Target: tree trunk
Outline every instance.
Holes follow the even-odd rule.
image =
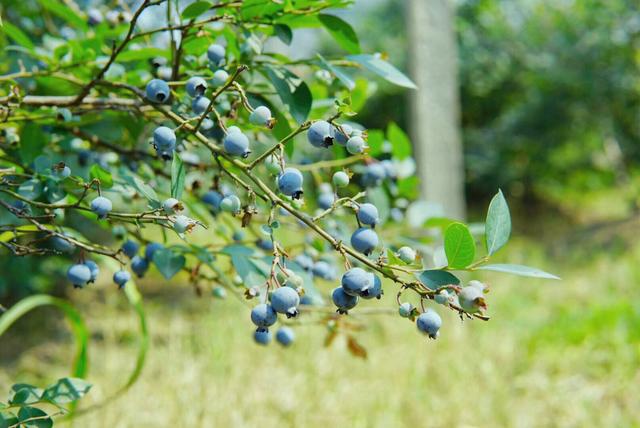
[[[409,0],[407,20],[409,32],[410,64],[412,77],[419,89],[413,94],[411,102],[411,131],[421,184],[421,194],[426,200],[436,202],[443,207],[445,215],[460,219],[465,219],[464,176],[463,156],[459,124],[459,95],[457,69],[457,49],[454,27],[453,7],[448,0]]]

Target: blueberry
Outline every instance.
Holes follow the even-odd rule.
[[[89,25],[94,26],[96,26],[103,22],[104,17],[103,16],[100,10],[93,8],[92,8],[87,11],[87,16]]]
[[[276,334],[276,340],[282,345],[286,347],[290,345],[295,339],[295,332],[290,328],[286,326],[279,328]]]
[[[220,203],[220,208],[222,211],[231,213],[235,214],[239,213],[241,208],[241,204],[240,200],[237,196],[233,195],[228,195],[223,198]]]
[[[347,151],[351,154],[353,154],[353,155],[362,153],[366,147],[367,147],[365,142],[362,138],[358,136],[350,137],[346,144]]]
[[[416,324],[418,329],[422,332],[428,335],[429,338],[436,339],[439,334],[439,330],[442,324],[442,321],[439,315],[432,309],[427,309],[426,311],[418,316],[416,320]]]
[[[294,168],[286,168],[279,176],[277,180],[278,188],[282,193],[295,199],[299,199],[303,193],[303,175],[298,169]]]
[[[59,236],[54,236],[51,240],[52,245],[54,249],[60,252],[70,254],[74,252],[76,247],[73,243]]]
[[[183,215],[178,215],[175,219],[173,227],[176,232],[180,234],[187,232],[189,232],[195,227],[196,223],[193,219]]]
[[[410,264],[414,262],[416,258],[416,251],[411,248],[407,246],[403,246],[398,250],[397,255],[399,259],[408,264]]]
[[[214,190],[210,190],[205,193],[202,197],[202,202],[206,204],[215,212],[220,209],[220,204],[223,198],[223,196],[218,192]]]
[[[269,239],[261,238],[256,241],[256,246],[262,250],[272,252],[274,249],[274,245],[271,239]]]
[[[379,242],[378,236],[375,231],[369,228],[363,227],[358,229],[352,234],[351,239],[351,244],[355,250],[360,252],[366,255],[370,255],[377,246]]]
[[[309,128],[307,132],[307,138],[309,142],[315,147],[330,147],[333,143],[335,136],[335,130],[330,123],[320,120],[313,123]]]
[[[263,303],[254,307],[251,312],[251,321],[258,327],[266,328],[274,324],[277,320],[277,314],[271,305]]]
[[[271,341],[271,332],[266,328],[258,328],[254,333],[254,339],[257,344],[264,345],[264,346],[268,345]]]
[[[147,271],[149,267],[149,261],[145,258],[136,255],[132,258],[131,263],[131,268],[134,273],[140,278],[144,276]]]
[[[318,198],[317,202],[319,207],[324,210],[328,209],[332,207],[335,199],[333,193],[321,193],[318,197]]]
[[[412,304],[407,302],[403,302],[399,307],[399,313],[401,317],[407,318],[412,315],[411,314],[414,308]]]
[[[249,115],[249,120],[252,124],[260,126],[268,126],[272,118],[270,109],[265,106],[259,106]]]
[[[294,260],[301,268],[307,271],[312,270],[314,266],[314,262],[313,262],[312,258],[305,254],[299,254]]]
[[[91,275],[90,279],[87,283],[94,283],[97,278],[99,274],[99,267],[94,261],[90,260],[85,260],[84,265],[88,267],[91,273]]]
[[[217,44],[213,44],[208,47],[207,53],[207,57],[213,66],[217,66],[221,65],[225,58],[225,53],[226,55],[225,48],[221,45]]]
[[[71,170],[68,166],[63,163],[65,162],[61,162],[56,164],[52,167],[52,174],[56,177],[62,179],[69,177],[71,174]]]
[[[147,99],[153,102],[162,103],[168,100],[170,95],[170,89],[168,85],[164,80],[158,79],[153,79],[146,85],[146,95]]]
[[[84,264],[73,264],[67,271],[67,277],[69,281],[73,284],[75,288],[81,288],[85,286],[91,280],[92,276],[90,268]]]
[[[165,126],[160,126],[155,129],[153,133],[153,143],[156,150],[169,151],[174,151],[176,144],[176,137],[175,133],[172,129]]]
[[[351,296],[345,293],[343,287],[338,287],[333,290],[332,294],[332,298],[333,302],[338,309],[338,312],[345,314],[349,311],[347,310],[354,308],[357,304],[359,299],[358,296]]]
[[[286,314],[287,318],[294,317],[298,315],[297,307],[300,302],[300,298],[297,292],[293,288],[284,286],[277,289],[271,294],[271,305],[274,310],[279,313]]]
[[[233,235],[232,236],[233,241],[238,242],[242,241],[244,238],[244,233],[241,231],[234,231]]]
[[[336,127],[334,131],[335,141],[342,146],[345,146],[349,138],[353,132],[353,128],[347,124],[343,124],[339,126],[341,127]]]
[[[337,171],[339,172],[334,173],[332,179],[334,186],[338,188],[345,187],[349,184],[350,180],[349,176],[346,172],[342,171]]]
[[[463,287],[458,294],[459,303],[461,308],[466,312],[471,313],[475,313],[480,312],[487,307],[484,297],[483,288],[479,286],[469,285],[470,286]]]
[[[123,253],[127,256],[127,257],[132,258],[136,255],[139,249],[139,244],[132,240],[128,240],[123,243],[123,244],[121,248]]]
[[[231,126],[227,128],[227,134],[236,133],[242,133],[241,129],[239,127],[235,126]]]
[[[168,66],[161,66],[157,69],[156,73],[159,78],[165,81],[167,81],[171,80],[173,72],[172,68]]]
[[[381,299],[383,292],[382,287],[382,283],[379,277],[371,272],[373,279],[373,286],[363,291],[360,296],[366,299],[371,299],[375,298],[377,299]]]
[[[155,252],[165,247],[162,244],[153,242],[147,245],[145,251],[145,259],[149,262],[153,261],[153,259]]]
[[[387,178],[393,179],[397,178],[397,174],[396,167],[393,161],[389,159],[385,159],[385,160],[380,161],[380,163],[383,167]]]
[[[237,131],[231,132],[229,130],[223,141],[223,145],[226,152],[234,156],[240,156],[246,159],[252,151],[248,149],[250,144],[248,138],[243,132]]]
[[[320,278],[327,280],[331,280],[335,279],[336,275],[335,268],[330,264],[324,260],[320,260],[313,264],[312,271],[313,275]]]
[[[102,219],[106,217],[108,213],[112,210],[112,202],[107,198],[103,196],[99,196],[92,200],[91,205],[91,210],[98,215],[98,218]]]
[[[211,102],[207,97],[203,96],[197,96],[192,102],[192,109],[196,115],[200,115],[207,111],[208,108]]]
[[[131,279],[131,276],[129,272],[124,270],[121,270],[114,273],[113,280],[119,287],[119,288],[123,288],[126,283]]]
[[[225,288],[221,287],[222,286],[218,286],[214,288],[213,287],[212,294],[215,298],[222,299],[226,298],[226,292]]]
[[[87,166],[91,163],[94,156],[93,152],[92,152],[88,150],[82,150],[78,152],[78,164],[83,167]]]
[[[217,86],[215,87],[221,86],[226,83],[229,78],[229,74],[224,70],[220,69],[216,71],[215,71],[212,77],[212,82],[213,86]]]
[[[189,96],[194,97],[198,97],[204,95],[208,85],[207,85],[206,81],[201,77],[195,76],[188,79],[186,83],[186,90]]]
[[[373,204],[369,203],[365,203],[360,205],[357,213],[357,217],[359,221],[363,224],[373,227],[379,223],[379,216],[378,209]]]
[[[357,267],[353,267],[343,274],[341,281],[341,286],[345,293],[351,296],[360,296],[366,293],[369,289],[373,287],[375,278],[373,274],[364,270],[364,269]]]
[[[380,185],[386,176],[386,172],[384,166],[379,163],[372,163],[367,166],[363,175],[362,182],[365,187],[376,187]]]
[[[434,296],[434,299],[436,303],[443,305],[447,305],[451,303],[452,295],[446,290],[441,290],[439,293]]]
[[[165,213],[170,215],[183,210],[184,208],[180,201],[174,198],[169,198],[164,201],[163,202],[162,206]]]

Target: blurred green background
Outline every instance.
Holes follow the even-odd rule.
[[[456,2],[455,25],[459,49],[460,85],[467,200],[470,220],[481,219],[489,199],[498,187],[504,190],[513,212],[516,239],[499,255],[504,261],[534,265],[563,277],[560,283],[482,274],[490,286],[489,305],[490,322],[460,322],[454,314],[446,313],[441,339],[430,343],[416,334],[414,325],[398,317],[355,316],[367,326],[357,337],[368,353],[366,361],[351,356],[342,337],[323,348],[326,332],[316,325],[303,325],[296,330],[298,339],[291,349],[260,348],[252,342],[250,324],[243,305],[231,297],[224,301],[196,297],[188,285],[169,284],[154,275],[141,282],[152,340],[143,376],[124,397],[76,421],[76,425],[103,427],[176,426],[322,426],[328,424],[357,427],[432,426],[639,426],[640,416],[640,266],[640,248],[635,243],[640,227],[638,212],[640,179],[640,10],[637,1],[611,0],[544,1],[540,0],[469,0]],[[90,380],[95,386],[83,405],[99,402],[122,384],[135,361],[137,319],[121,295],[103,290],[72,295],[92,330]],[[0,392],[19,379],[44,382],[67,374],[72,347],[63,319],[55,311],[41,310],[20,321],[3,340],[0,352]],[[364,51],[387,52],[391,62],[406,71],[408,37],[405,31],[405,2],[395,1],[360,2],[360,9],[347,16],[360,36]],[[378,82],[380,86],[357,120],[380,129],[392,120],[409,129],[407,92]],[[30,260],[1,257],[0,289],[33,267]],[[56,272],[55,260],[38,267],[42,275],[28,285],[36,289]],[[394,295],[390,291],[384,299],[390,305]]]

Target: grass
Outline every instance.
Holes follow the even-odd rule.
[[[368,327],[356,335],[369,354],[365,361],[352,356],[341,336],[329,347],[322,346],[327,329],[308,322],[296,327],[297,341],[289,350],[273,344],[266,349],[253,344],[247,308],[231,297],[224,301],[195,297],[189,287],[152,280],[141,284],[152,337],[151,349],[141,379],[125,394],[110,405],[77,419],[74,425],[95,427],[258,426],[262,428],[342,426],[359,427],[450,426],[514,426],[523,427],[640,426],[640,307],[636,285],[640,282],[639,248],[613,260],[604,254],[583,265],[564,266],[545,257],[541,249],[524,251],[516,244],[508,253],[510,263],[527,262],[562,275],[563,282],[550,282],[499,275],[482,275],[492,286],[489,298],[491,321],[460,322],[455,314],[442,311],[444,323],[440,339],[432,342],[418,335],[414,325],[398,316],[354,316]],[[74,294],[75,303],[86,316],[92,334],[90,380],[94,387],[81,406],[98,402],[122,385],[135,362],[137,320],[121,295],[110,290]],[[42,384],[68,374],[72,347],[59,316],[44,310],[20,322],[2,342],[0,386],[6,392],[13,381],[30,381]],[[370,305],[393,305],[392,284],[386,284],[387,297]]]

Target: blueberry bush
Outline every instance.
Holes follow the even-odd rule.
[[[364,129],[357,121],[358,110],[370,95],[355,84],[356,78],[382,79],[410,90],[416,86],[380,54],[362,54],[356,33],[335,11],[351,2],[339,0],[184,2],[176,0],[149,0],[103,4],[50,0],[29,0],[5,9],[2,25],[3,48],[0,81],[1,134],[0,141],[0,241],[4,257],[54,258],[65,275],[71,292],[92,292],[95,284],[113,283],[113,293],[122,289],[140,317],[143,334],[147,331],[136,281],[155,270],[168,281],[192,284],[198,295],[206,291],[218,299],[232,294],[248,305],[245,316],[255,324],[254,341],[269,345],[274,330],[278,344],[291,346],[297,321],[304,316],[328,328],[327,342],[344,333],[355,356],[367,355],[355,338],[358,327],[347,314],[392,311],[416,323],[418,331],[435,340],[443,323],[437,312],[452,310],[463,319],[487,320],[486,285],[477,280],[463,282],[463,272],[497,271],[538,278],[557,278],[537,269],[519,265],[491,263],[491,257],[508,242],[511,229],[510,209],[499,191],[489,205],[484,227],[472,227],[452,219],[424,215],[429,205],[419,201],[410,141],[400,128]],[[0,319],[0,334],[19,316],[42,304],[53,304],[69,315],[80,343],[73,375],[86,375],[86,332],[80,318],[65,301],[37,294],[8,309]],[[292,35],[299,28],[323,28],[343,55],[324,56],[305,47],[301,55]],[[147,346],[143,344],[130,385],[139,373]],[[383,291],[395,297],[393,305],[381,309]]]

